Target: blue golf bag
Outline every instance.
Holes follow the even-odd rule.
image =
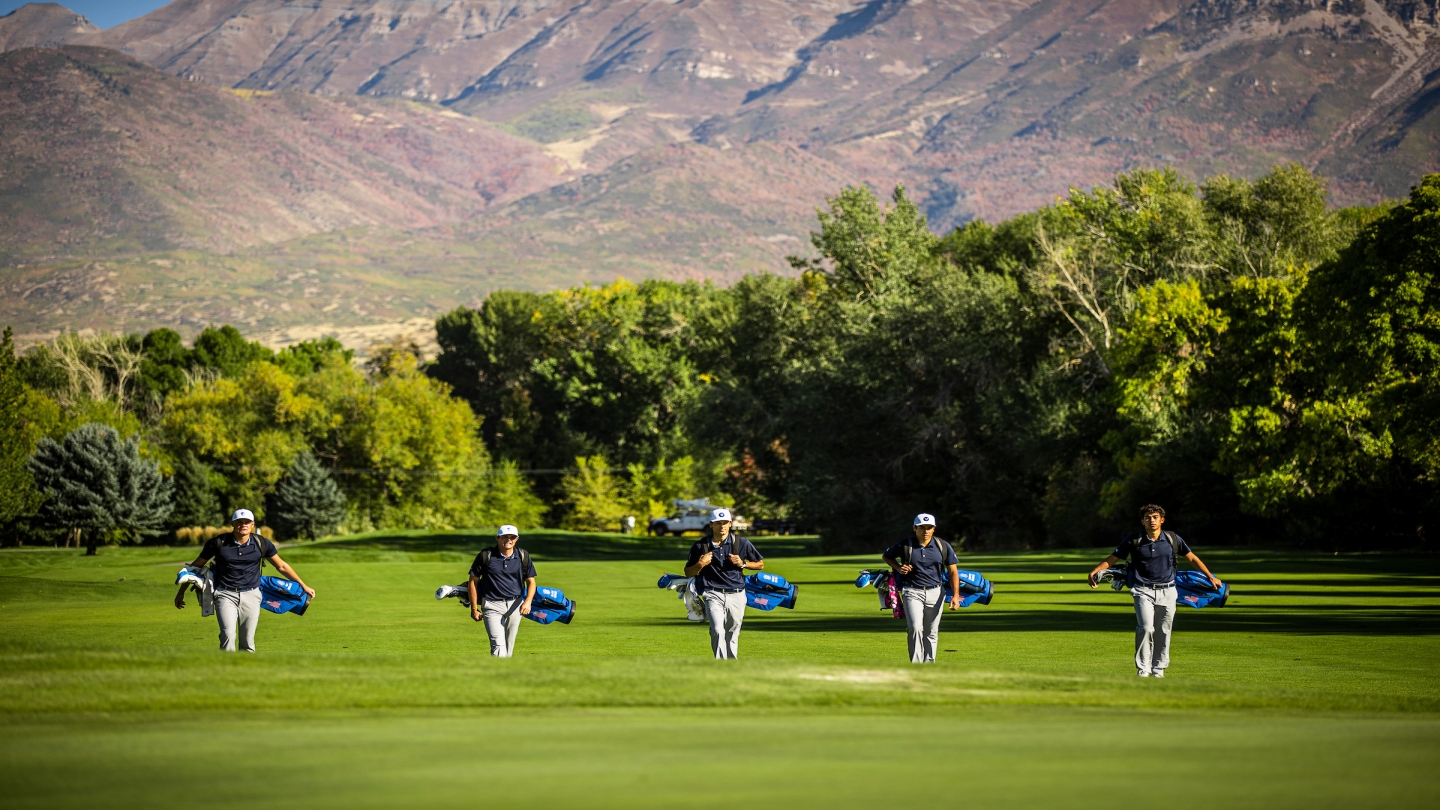
[[[1176,572],[1177,603],[1199,609],[1207,607],[1224,607],[1227,601],[1230,589],[1229,583],[1223,583],[1218,590],[1213,587],[1208,577],[1200,571],[1191,569]],[[1125,565],[1117,565],[1103,571],[1097,578],[1098,582],[1109,581],[1113,590],[1119,591],[1124,588],[1133,586],[1130,568]]]
[[[291,613],[303,616],[308,608],[309,596],[304,591],[300,584],[285,578],[266,576],[262,576],[260,580],[261,600],[261,608],[276,614]]]
[[[531,612],[524,617],[543,625],[547,625],[557,621],[563,624],[569,624],[573,618],[576,606],[575,602],[565,596],[563,592],[558,589],[547,587],[538,587],[535,596],[532,601]]]
[[[761,610],[769,611],[779,607],[793,609],[798,595],[798,586],[790,583],[783,577],[776,574],[761,571],[749,576],[745,577],[745,591],[747,606]]]
[[[573,618],[576,607],[575,601],[568,599],[560,589],[545,587],[537,587],[536,594],[532,601],[531,612],[524,617],[541,624],[550,624],[557,621],[568,625]],[[455,597],[466,609],[471,607],[468,592],[468,583],[449,586],[442,586],[435,591],[435,599],[440,600]]]
[[[993,584],[979,572],[966,570],[957,570],[961,595],[960,607],[967,607],[976,603],[989,605],[993,597]],[[952,596],[951,587],[947,584],[944,589],[943,597],[947,602]]]
[[[961,607],[968,607],[976,603],[987,605],[992,601],[994,589],[993,584],[978,571],[957,570],[961,594]],[[862,569],[854,584],[859,589],[872,586],[881,591],[881,609],[896,610],[896,605],[888,604],[886,591],[893,573],[889,568]],[[953,596],[949,583],[944,586],[943,599],[948,602]],[[903,608],[897,611],[897,616],[903,615]]]
[[[1196,570],[1185,570],[1176,573],[1177,604],[1185,604],[1197,609],[1213,606],[1222,608],[1228,599],[1229,591],[1229,583],[1223,583],[1218,590],[1214,588],[1207,576]]]

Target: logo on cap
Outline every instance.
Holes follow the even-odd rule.
[[[499,527],[496,536],[498,537],[510,535],[516,536],[518,538],[519,533],[517,528],[513,525],[506,524]]]
[[[730,511],[725,508],[715,508],[710,515],[710,522],[725,521],[731,521],[732,517]]]
[[[932,526],[936,525],[936,521],[933,515],[926,513],[921,513],[916,516],[914,520],[914,525],[917,526],[927,525]]]

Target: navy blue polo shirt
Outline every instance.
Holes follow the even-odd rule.
[[[695,565],[706,552],[714,552],[715,556],[711,563],[700,570],[696,577],[697,590],[701,593],[711,590],[737,590],[745,587],[743,570],[729,561],[729,555],[734,554],[746,561],[753,562],[763,561],[763,557],[749,540],[732,533],[718,548],[710,537],[704,537],[693,545],[686,562],[686,567]]]
[[[204,544],[199,557],[214,560],[212,570],[215,589],[240,591],[258,588],[260,584],[262,558],[273,558],[278,552],[272,541],[260,537],[253,531],[245,545],[238,544],[233,533],[214,536]]]
[[[491,551],[488,570],[480,571],[484,553],[478,554],[471,566],[470,576],[478,578],[477,587],[478,595],[481,600],[498,601],[509,601],[523,596],[526,592],[525,579],[537,577],[533,562],[523,565],[518,545],[507,559],[496,546]]]
[[[935,535],[927,546],[921,546],[918,540],[912,536],[896,543],[884,551],[884,557],[896,560],[903,563],[903,549],[907,544],[912,547],[911,565],[913,570],[907,575],[901,575],[902,587],[921,588],[925,589],[944,586],[946,570],[951,565],[958,565],[958,558],[949,544],[944,547],[938,542],[941,538]]]
[[[1135,583],[1153,587],[1162,587],[1174,584],[1176,575],[1176,558],[1184,557],[1192,551],[1181,537],[1167,530],[1153,543],[1142,532],[1126,537],[1111,554],[1120,560],[1130,559],[1131,574]],[[1170,537],[1174,540],[1173,554]]]

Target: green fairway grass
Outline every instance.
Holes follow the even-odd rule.
[[[938,664],[908,665],[902,622],[879,610],[874,589],[855,590],[854,575],[879,557],[821,557],[814,538],[756,538],[770,569],[801,585],[797,609],[747,613],[738,662],[711,661],[705,627],[688,621],[676,594],[654,587],[661,571],[679,572],[691,539],[527,531],[542,584],[561,588],[579,604],[571,626],[522,624],[514,660],[491,660],[483,630],[455,600],[435,601],[435,587],[463,582],[470,560],[489,537],[463,532],[355,535],[281,550],[319,595],[306,616],[262,614],[255,656],[219,654],[214,621],[172,606],[174,573],[195,548],[108,548],[90,559],[75,550],[17,549],[0,552],[0,791],[5,807],[177,807],[192,804],[289,807],[510,806],[530,800],[554,807],[707,807],[738,803],[849,807],[929,799],[1010,807],[1105,807],[1158,790],[1163,801],[1217,801],[1236,807],[1435,807],[1440,799],[1440,561],[1430,556],[1368,555],[1319,556],[1256,550],[1199,550],[1234,592],[1226,608],[1179,612],[1169,677],[1161,681],[1134,678],[1129,594],[1086,588],[1085,574],[1107,551],[962,555],[962,567],[979,569],[996,583],[996,600],[944,616]]]

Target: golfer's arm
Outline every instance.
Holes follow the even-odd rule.
[[[752,561],[747,561],[742,559],[741,569],[759,570],[763,570],[764,566],[764,560]]]
[[[473,610],[479,610],[481,606],[478,600],[477,585],[477,578],[472,574],[467,582],[468,594],[471,604]]]
[[[532,602],[536,594],[537,590],[536,577],[527,577],[526,580],[527,591],[525,599],[525,603],[528,604]]]
[[[881,556],[884,562],[897,573],[900,573],[900,565],[896,559],[886,556]]]
[[[951,583],[952,595],[953,598],[958,598],[960,594],[960,590],[958,572],[958,564],[948,565],[948,571]]]
[[[1215,579],[1219,577],[1215,577],[1197,555],[1193,551],[1186,554],[1186,558],[1189,562],[1197,567],[1208,577]]]
[[[704,566],[697,561],[697,562],[691,565],[687,565],[683,570],[686,577],[692,578],[698,575]]]
[[[269,560],[279,572],[287,578],[299,584],[303,587],[307,587],[303,581],[290,566],[277,555],[269,557]]]

